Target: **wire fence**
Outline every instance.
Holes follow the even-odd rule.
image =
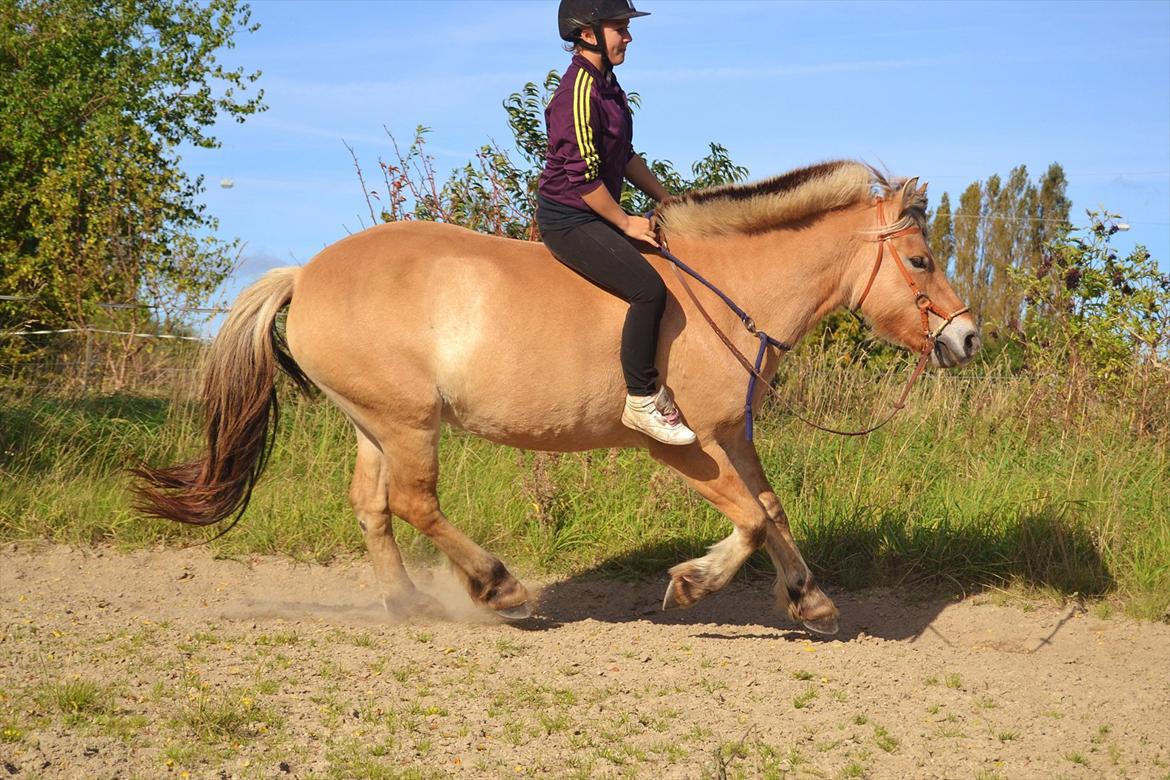
[[[87,327],[12,331],[0,335],[25,340],[20,359],[6,359],[4,349],[7,345],[0,341],[0,390],[17,394],[46,392],[67,395],[85,395],[115,392],[132,392],[172,395],[187,395],[194,392],[203,355],[209,342],[202,338],[161,332],[145,332]]]

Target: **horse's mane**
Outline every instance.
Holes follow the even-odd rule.
[[[659,217],[668,234],[700,236],[761,232],[834,209],[845,207],[870,198],[875,194],[889,198],[901,189],[904,202],[890,215],[900,217],[898,224],[914,222],[925,228],[925,191],[902,187],[908,182],[904,179],[891,179],[871,166],[853,160],[838,160],[808,166],[757,182],[725,185],[694,191],[659,210]]]

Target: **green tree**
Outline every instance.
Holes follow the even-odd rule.
[[[1068,181],[1060,164],[1052,163],[1041,180],[1036,196],[1036,207],[1031,225],[1032,263],[1026,270],[1036,277],[1045,263],[1051,264],[1051,248],[1060,238],[1069,234],[1072,228],[1069,218],[1071,204],[1065,193]],[[1054,313],[1047,308],[1049,300],[1047,296],[1034,297],[1028,305],[1024,315],[1026,321],[1050,316]],[[1049,284],[1059,285],[1058,281],[1049,278]]]
[[[953,280],[957,291],[987,327],[985,335],[993,340],[1021,332],[1026,316],[1039,316],[1034,307],[1046,305],[1034,297],[1026,312],[1024,294],[1017,281],[1017,274],[1036,271],[1051,242],[1068,231],[1069,201],[1064,193],[1067,183],[1060,165],[1052,163],[1038,184],[1031,182],[1025,165],[1014,167],[1005,179],[993,174],[984,182],[973,182],[961,195],[958,209],[952,214],[943,210],[942,203],[951,204],[945,193],[931,231],[936,255],[941,262],[947,251],[953,248],[954,256]],[[954,243],[947,243],[948,235]]]
[[[951,266],[955,253],[955,245],[954,226],[949,195],[944,192],[934,213],[931,220],[929,237],[933,255],[941,270],[948,275],[951,273]]]
[[[2,0],[0,12],[0,292],[21,299],[0,301],[0,330],[9,331],[25,326],[88,327],[109,319],[143,321],[149,309],[111,311],[99,305],[110,300],[179,306],[200,302],[223,280],[235,261],[237,245],[212,238],[217,223],[198,200],[204,185],[182,173],[178,149],[183,143],[210,149],[219,144],[209,130],[222,114],[239,121],[262,109],[262,90],[249,97],[244,94],[260,75],[220,64],[219,52],[233,47],[236,33],[254,31],[248,6],[236,0]],[[21,356],[13,338],[0,345],[10,359]]]
[[[984,319],[996,328],[1017,329],[1019,321],[1019,310],[1022,297],[1015,288],[1011,274],[1014,269],[1029,267],[1032,248],[1029,241],[1031,216],[1034,211],[1034,189],[1030,183],[1026,166],[1021,165],[1013,168],[1002,185],[997,176],[989,180],[989,192],[985,210],[986,224],[984,255],[988,286]],[[990,193],[993,183],[997,187],[994,195]]]
[[[980,182],[972,182],[961,195],[958,208],[954,214],[954,248],[955,254],[954,281],[956,290],[965,301],[977,318],[982,319],[985,289],[978,277],[981,261],[980,225],[982,221],[982,186]]]
[[[1137,369],[1155,369],[1165,382],[1170,354],[1170,275],[1163,274],[1144,246],[1138,246],[1123,259],[1109,243],[1118,229],[1116,214],[1089,211],[1087,228],[1075,229],[1070,226],[1048,245],[1045,258],[1034,272],[1017,274],[1019,285],[1032,304],[1047,315],[1029,320],[1026,346],[1031,362],[1041,369],[1074,376],[1081,371],[1099,381],[1110,382],[1130,375]]]

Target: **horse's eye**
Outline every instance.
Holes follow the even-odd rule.
[[[922,256],[913,256],[908,259],[913,267],[919,270],[927,270],[929,266],[926,258]]]

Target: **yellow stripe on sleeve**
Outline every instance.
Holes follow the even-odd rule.
[[[581,69],[578,73],[574,86],[574,122],[578,145],[581,156],[586,164],[586,181],[592,180],[597,177],[600,160],[595,147],[592,128],[590,123],[591,113],[590,95],[593,79],[585,70]]]

